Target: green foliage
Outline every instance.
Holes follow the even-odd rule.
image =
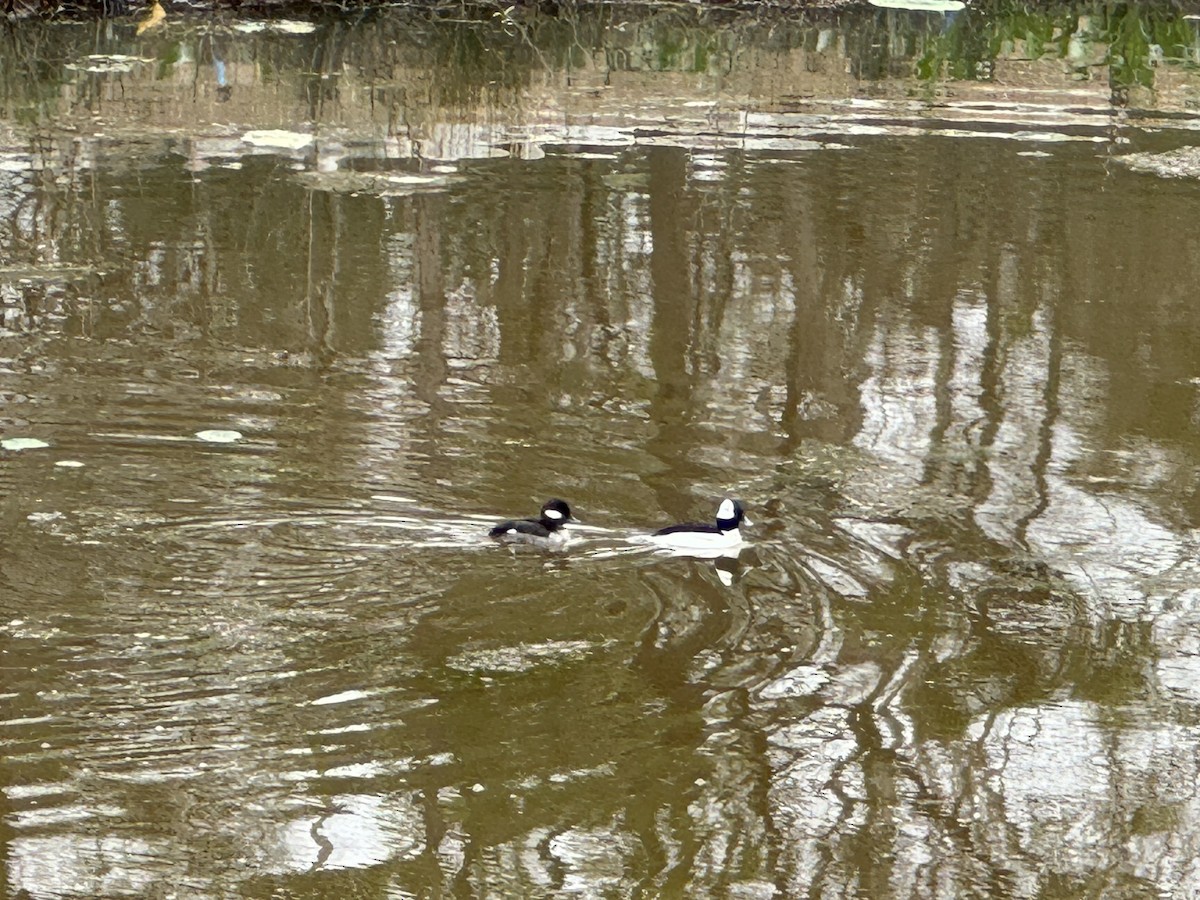
[[[1037,5],[1013,0],[1000,0],[990,3],[978,3],[956,16],[930,16],[921,35],[923,45],[916,64],[916,75],[921,80],[989,78],[994,60],[1015,54],[1021,58],[1036,60],[1052,54],[1088,78],[1091,68],[1103,65],[1113,89],[1154,88],[1156,68],[1167,60],[1194,65],[1200,56],[1200,37],[1192,21],[1184,19],[1178,7],[1168,3],[1088,3]],[[901,27],[914,28],[917,18],[911,16]]]

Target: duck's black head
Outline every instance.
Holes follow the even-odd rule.
[[[540,521],[548,530],[554,531],[573,519],[570,508],[566,502],[560,499],[550,499],[541,507]]]
[[[743,524],[752,524],[746,519],[742,504],[737,500],[725,498],[718,508],[716,520],[717,527],[723,532],[730,531],[738,528]]]

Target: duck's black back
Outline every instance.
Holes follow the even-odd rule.
[[[503,521],[489,531],[489,537],[498,538],[514,533],[536,537],[547,537],[552,533],[541,521],[530,519]]]
[[[722,534],[721,530],[713,524],[697,523],[683,523],[666,527],[658,530],[653,533],[655,535],[663,535],[686,532],[713,534]]]

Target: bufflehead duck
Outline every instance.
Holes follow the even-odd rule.
[[[567,542],[567,533],[564,527],[569,521],[574,521],[568,504],[560,499],[550,499],[541,507],[540,516],[536,519],[530,518],[504,521],[490,529],[488,536],[502,543],[514,544],[521,543],[547,547],[560,547]]]
[[[753,524],[746,517],[740,501],[725,498],[718,508],[715,524],[689,523],[673,525],[654,532],[648,539],[653,543],[663,548],[688,551],[720,551],[736,547],[742,543],[739,526]]]

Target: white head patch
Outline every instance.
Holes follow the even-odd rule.
[[[544,515],[548,518],[557,520],[563,518],[563,514],[559,511],[555,509],[548,509],[544,511]]]
[[[723,520],[732,519],[735,515],[735,508],[732,500],[726,498],[721,503],[717,512],[717,520]]]

